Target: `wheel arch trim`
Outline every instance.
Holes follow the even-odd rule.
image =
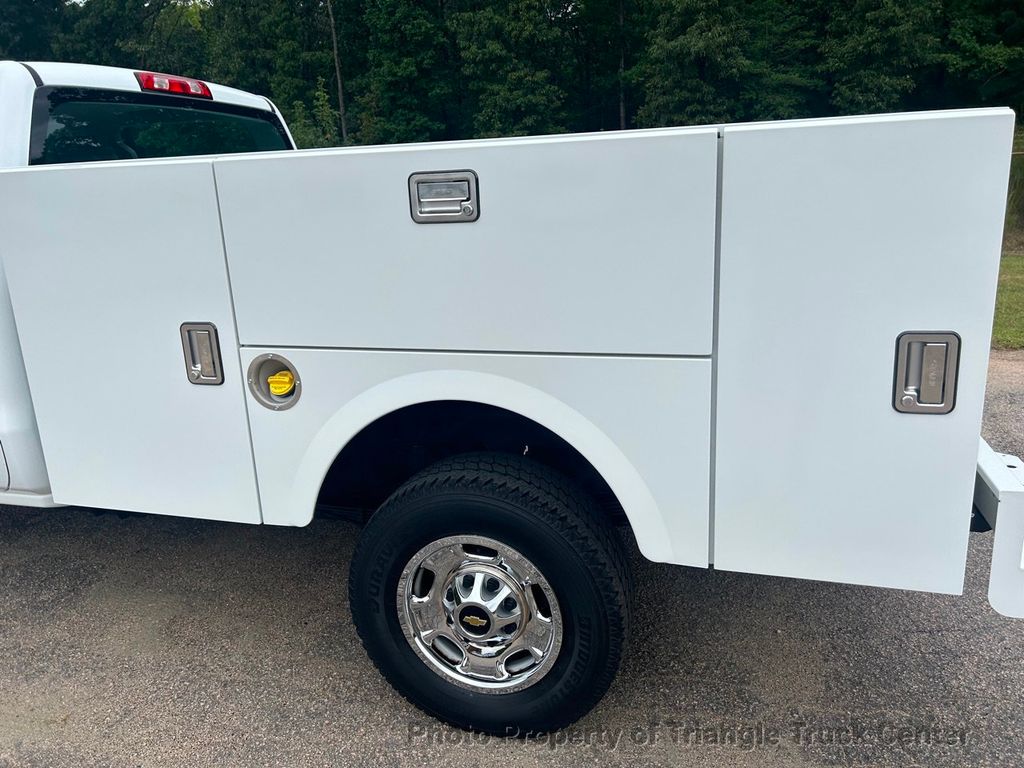
[[[572,407],[544,391],[504,376],[463,370],[438,370],[403,375],[373,386],[349,401],[328,418],[310,441],[297,466],[287,512],[288,524],[303,526],[311,521],[320,489],[335,460],[354,437],[377,420],[401,408],[439,401],[466,401],[502,408],[531,420],[554,433],[579,452],[605,480],[623,508],[642,554],[649,560],[671,562],[673,558],[669,532],[655,498],[635,466],[600,428]]]

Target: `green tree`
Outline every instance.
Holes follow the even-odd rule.
[[[66,3],[62,0],[6,0],[4,11],[0,15],[0,59],[48,60],[53,57],[53,43],[65,22],[66,16]]]
[[[645,45],[646,18],[643,0],[579,0],[568,5],[566,14],[568,46],[563,56],[565,101],[570,128],[577,131],[627,128],[632,126],[638,97],[638,80],[630,76]]]
[[[798,2],[779,2],[775,0],[756,0],[747,4],[745,15],[745,54],[749,63],[744,69],[739,94],[738,117],[747,120],[766,120],[805,117],[829,113],[829,89],[821,62],[820,48],[829,18],[829,9],[834,5],[828,0],[802,0]]]
[[[544,0],[493,0],[453,15],[452,22],[462,64],[462,78],[473,97],[471,130],[474,136],[492,136],[552,133],[565,131],[566,119],[564,109],[565,93],[559,84],[567,39],[564,28],[572,11],[570,4],[550,4]]]
[[[948,0],[943,5],[942,24],[945,37],[942,55],[943,75],[936,89],[936,98],[951,106],[964,106],[981,104],[1010,105],[1020,112],[1024,107],[1024,3],[1001,0]]]
[[[284,106],[299,101],[310,106],[318,78],[331,78],[333,71],[330,36],[326,15],[320,0],[213,0],[204,16],[209,43],[210,78],[265,95]]]
[[[313,95],[313,107],[310,111],[302,101],[293,102],[290,113],[289,127],[296,144],[299,148],[329,147],[338,145],[339,141],[337,114],[331,104],[324,79],[320,77]]]
[[[791,117],[844,113],[1004,104],[1024,110],[1024,0],[667,0],[328,0],[197,0],[7,0],[0,18],[0,56],[20,60],[53,59],[150,69],[200,77],[269,96],[283,108],[306,145],[340,141],[343,107],[350,142],[394,142]]]
[[[940,40],[938,23],[940,0],[854,0],[836,7],[827,26],[827,37],[822,49],[825,67],[832,81],[831,105],[840,113],[865,113],[897,110],[909,101],[919,82],[931,77],[940,60]]]
[[[356,99],[358,107],[358,139],[364,143],[389,143],[451,138],[462,136],[462,93],[454,47],[446,26],[447,0],[429,4],[411,0],[366,0],[364,22],[368,37],[367,71],[359,84],[361,91]]]
[[[202,6],[195,3],[170,0],[152,0],[144,3],[137,0],[88,0],[82,3],[70,3],[65,6],[65,31],[56,35],[53,42],[53,53],[55,57],[71,61],[167,71],[177,74],[203,75],[206,48],[201,21]]]
[[[638,123],[645,126],[705,123],[733,120],[740,117],[740,95],[745,77],[753,69],[744,49],[750,37],[737,0],[656,0],[652,5],[647,49],[634,74],[642,84],[645,100],[638,113]]]

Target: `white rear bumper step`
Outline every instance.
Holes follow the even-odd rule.
[[[975,506],[995,530],[989,589],[989,603],[999,613],[1009,617],[1024,618],[1024,463],[1014,455],[995,453],[983,438],[980,442],[974,502]]]

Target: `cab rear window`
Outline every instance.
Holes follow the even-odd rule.
[[[293,148],[282,124],[272,112],[186,97],[80,88],[43,87],[37,89],[33,111],[32,137],[29,162],[33,165],[283,150]]]

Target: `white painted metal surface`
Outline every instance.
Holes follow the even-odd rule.
[[[62,506],[54,501],[51,493],[39,493],[15,491],[0,492],[0,504],[5,505],[20,506],[36,508],[50,508]]]
[[[260,522],[241,377],[210,160],[203,161],[102,164],[9,171],[0,175],[0,230],[3,234],[4,261],[56,502],[245,522]],[[195,386],[186,379],[179,327],[185,321],[214,322],[224,346],[224,385]]]
[[[28,163],[31,107],[35,85],[27,69],[16,62],[8,61],[0,61],[0,168],[20,167]]]
[[[954,593],[961,592],[997,274],[1013,121],[1011,111],[998,109],[725,127],[724,143],[713,560],[722,569]],[[956,408],[948,415],[896,413],[892,404],[895,343],[900,332],[955,331],[962,339]]]
[[[982,439],[979,446],[977,482],[975,492],[975,505],[995,529],[988,598],[992,607],[1001,614],[1016,618],[1024,618],[1024,462],[1018,457],[994,452]]]
[[[45,505],[49,495],[49,483],[41,449],[37,426],[6,280],[0,271],[0,369],[3,373],[3,386],[0,390],[0,440],[4,456],[0,490],[14,489],[17,499],[25,499]],[[0,168],[20,167],[28,162],[31,106],[35,85],[27,69],[16,62],[0,62]],[[4,237],[0,231],[0,257],[5,249]],[[0,208],[8,203],[3,198]]]
[[[348,149],[220,159],[216,171],[241,340],[245,345],[444,350],[709,355],[711,350],[717,131],[699,129]],[[408,179],[414,172],[471,169],[479,176],[480,218],[472,223],[417,224],[411,218]]]
[[[0,368],[4,379],[0,397],[0,432],[6,477],[1,489],[34,494],[50,494],[50,484],[40,442],[40,438],[8,286],[4,273],[0,269]]]
[[[268,524],[305,525],[310,519],[323,476],[342,447],[364,427],[378,418],[407,405],[438,400],[461,400],[490,404],[522,414],[547,427],[578,449],[600,472],[625,508],[641,551],[652,560],[703,566],[707,564],[707,515],[709,484],[710,361],[581,356],[412,353],[328,350],[244,348],[242,367],[267,350],[282,353],[296,368],[302,382],[302,399],[288,411],[274,412],[250,400],[249,406],[264,518]]]

